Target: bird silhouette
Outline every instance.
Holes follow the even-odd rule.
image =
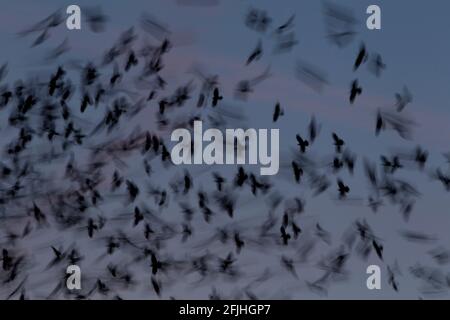
[[[360,48],[357,56],[354,63],[353,70],[356,71],[361,65],[362,64],[366,62],[368,58],[368,54],[367,52],[364,44],[362,44]]]
[[[274,112],[273,115],[273,120],[274,124],[279,118],[279,117],[284,115],[284,111],[281,107],[279,102],[277,102],[275,106]]]
[[[297,134],[296,137],[297,143],[300,148],[300,150],[302,153],[306,152],[306,148],[310,145],[309,144],[308,140],[303,140],[303,138],[301,136]]]
[[[351,104],[353,104],[357,96],[362,94],[362,87],[359,86],[357,78],[352,82],[351,87],[349,100]]]
[[[259,40],[256,46],[251,53],[247,59],[246,64],[247,65],[248,65],[254,61],[258,61],[262,56],[263,52],[262,44],[261,40]]]
[[[214,107],[215,107],[219,104],[217,103],[223,99],[223,97],[219,94],[219,90],[218,88],[214,88],[213,92],[212,105]]]
[[[342,149],[342,148],[345,144],[344,140],[339,137],[336,133],[333,133],[332,136],[336,150],[337,153],[341,153]]]
[[[342,180],[338,179],[337,183],[338,185],[338,190],[340,198],[345,198],[348,193],[349,193],[350,189],[349,187],[342,182]]]

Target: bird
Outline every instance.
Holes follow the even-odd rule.
[[[445,189],[445,190],[450,191],[450,175],[446,174],[444,174],[439,168],[437,169],[436,169],[434,174],[432,174],[432,178],[433,177],[441,182]]]
[[[301,182],[300,181],[300,179],[303,174],[303,169],[299,166],[297,162],[293,161],[292,162],[292,167],[294,175],[294,178],[297,183]]]
[[[380,244],[375,240],[374,241],[373,239],[372,244],[378,257],[382,260],[383,260],[383,246]]]
[[[245,244],[246,243],[242,240],[240,234],[236,232],[234,235],[234,240],[236,248],[236,253],[239,254],[244,246]]]
[[[377,137],[384,128],[385,128],[385,124],[383,120],[382,116],[379,110],[378,110],[376,118],[376,125],[375,134]]]
[[[105,29],[107,20],[108,22],[108,17],[102,13],[101,7],[89,7],[83,9],[84,16],[86,21],[87,22],[90,29],[92,31],[96,33],[103,32]]]
[[[385,167],[385,170],[391,170],[388,172],[393,173],[395,173],[395,171],[403,167],[400,162],[398,156],[394,156],[390,161],[387,157],[383,156],[381,156],[382,165]]]
[[[254,61],[258,61],[262,56],[263,52],[262,44],[261,40],[259,40],[256,46],[248,57],[246,63],[246,65],[248,65]]]
[[[338,179],[337,183],[338,185],[338,190],[340,199],[341,198],[345,198],[348,193],[349,193],[350,189],[349,187],[342,182],[342,180]]]
[[[136,184],[131,181],[132,180],[127,180],[126,183],[128,193],[130,201],[133,202],[134,202],[140,191]]]
[[[129,55],[124,69],[125,71],[129,71],[131,67],[136,66],[138,64],[138,60],[134,52],[132,50]]]
[[[299,227],[293,222],[291,223],[293,234],[294,232],[294,239],[297,239],[299,235],[302,231],[300,227]]]
[[[242,187],[245,182],[247,181],[248,177],[248,175],[244,170],[242,166],[240,166],[238,170],[238,172],[235,178],[235,185],[239,187]]]
[[[118,83],[119,82],[122,75],[119,70],[117,65],[115,65],[114,70],[114,72],[110,78],[110,84],[112,88],[116,83]],[[100,99],[95,99],[98,100]]]
[[[406,86],[403,89],[402,93],[396,93],[395,95],[397,111],[400,112],[410,103],[411,103],[413,98],[411,93]]]
[[[354,63],[353,70],[354,71],[356,71],[361,65],[362,64],[366,62],[368,58],[368,54],[367,52],[364,44],[361,44],[359,51]]]
[[[213,91],[212,106],[215,107],[219,104],[217,103],[223,99],[224,98],[220,95],[219,90],[216,86]]]
[[[161,285],[159,281],[154,277],[151,277],[151,283],[154,290],[157,295],[160,296],[161,294]]]
[[[222,187],[225,182],[225,179],[217,173],[213,173],[214,180],[216,184],[216,186],[218,191],[222,191]]]
[[[281,226],[280,230],[281,234],[281,238],[284,245],[288,245],[289,240],[291,239],[291,235],[290,234],[286,232],[285,227]]]
[[[349,100],[351,104],[353,104],[357,96],[362,94],[362,87],[359,86],[357,78],[352,82],[351,87]]]
[[[293,260],[285,256],[282,256],[281,259],[281,263],[284,268],[288,271],[296,278],[298,278],[297,274],[295,269],[294,262]]]
[[[336,150],[337,153],[341,153],[342,149],[342,148],[345,144],[344,140],[339,137],[336,133],[332,133],[332,136]]]
[[[157,274],[158,270],[160,270],[162,267],[162,263],[159,261],[158,260],[154,254],[152,254],[151,257],[151,264],[152,274],[155,275]]]
[[[310,122],[308,126],[309,137],[309,141],[311,141],[311,145],[315,140],[319,132],[319,128],[317,124],[314,116],[312,116]]]
[[[415,151],[414,159],[417,164],[418,164],[420,169],[423,169],[427,160],[428,156],[428,152],[421,149],[419,145],[415,150],[414,153]]]
[[[300,150],[302,153],[306,152],[306,148],[310,145],[309,144],[308,140],[304,140],[301,136],[297,134],[296,137],[297,143],[300,148]]]
[[[372,57],[370,65],[372,71],[375,75],[376,77],[380,77],[382,71],[386,69],[387,66],[386,65],[383,61],[383,59],[381,55],[379,54],[373,54]]]
[[[270,77],[270,67],[268,67],[263,73],[251,79],[247,79],[239,81],[236,86],[236,96],[244,100],[248,97],[248,95],[254,91],[254,86],[260,83]]]
[[[286,22],[281,25],[277,27],[275,32],[279,34],[284,32],[291,28],[295,19],[295,14],[292,14],[288,19]]]
[[[274,112],[273,115],[273,120],[274,124],[279,118],[279,117],[284,115],[284,111],[281,107],[279,102],[277,102],[275,106]]]

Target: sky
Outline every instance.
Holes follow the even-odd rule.
[[[358,156],[355,178],[343,172],[341,178],[347,179],[357,203],[365,203],[367,183],[363,173],[362,158],[378,163],[380,154],[388,155],[397,150],[411,150],[419,144],[430,153],[427,170],[438,166],[447,170],[447,165],[442,154],[449,151],[450,128],[448,124],[450,95],[448,88],[450,73],[450,46],[445,34],[450,27],[448,16],[450,2],[437,0],[431,3],[417,0],[377,1],[355,0],[333,1],[350,9],[357,20],[355,25],[356,37],[351,43],[341,49],[326,39],[326,26],[323,12],[325,1],[274,1],[216,0],[210,6],[182,5],[175,0],[117,1],[59,1],[55,0],[29,1],[22,0],[5,2],[0,13],[0,42],[2,46],[0,63],[8,62],[8,82],[32,74],[42,75],[54,69],[55,65],[91,60],[99,61],[106,49],[113,44],[119,35],[133,25],[137,28],[141,13],[146,12],[169,28],[174,46],[168,54],[163,76],[170,84],[179,85],[196,79],[190,71],[195,66],[210,74],[218,74],[224,108],[245,115],[245,126],[256,128],[279,128],[282,171],[276,176],[278,193],[306,197],[307,204],[304,225],[319,223],[331,232],[337,243],[349,224],[357,219],[366,219],[379,237],[385,241],[385,259],[381,264],[373,254],[368,261],[350,260],[349,265],[350,279],[331,286],[328,297],[337,299],[358,298],[368,299],[429,297],[421,291],[421,283],[408,273],[408,268],[418,262],[438,267],[427,252],[438,245],[449,246],[450,217],[447,209],[450,199],[443,187],[428,174],[406,168],[399,176],[411,181],[421,192],[408,223],[404,221],[397,207],[388,204],[375,214],[365,205],[342,204],[337,202],[334,187],[319,197],[312,197],[308,190],[298,187],[290,181],[290,161],[296,149],[295,134],[307,135],[307,126],[313,114],[321,125],[320,137],[310,152],[318,159],[333,154],[331,132],[337,132]],[[104,32],[94,34],[83,21],[81,30],[70,31],[61,26],[52,32],[51,39],[40,46],[32,48],[33,36],[19,37],[18,32],[58,10],[77,3],[81,8],[98,5],[109,18]],[[405,140],[392,131],[383,131],[380,137],[374,137],[376,109],[395,110],[395,94],[401,92],[406,85],[414,98],[403,113],[417,123],[412,138]],[[293,28],[298,44],[289,52],[274,53],[275,38],[272,32],[260,33],[245,27],[245,16],[250,8],[265,10],[272,19],[272,26],[282,25],[294,13],[296,22]],[[318,298],[316,294],[304,290],[304,281],[293,285],[289,280],[275,278],[276,291],[271,284],[265,289],[265,297]],[[379,53],[388,67],[378,79],[370,72],[365,64],[354,73],[351,67],[362,42],[370,53]],[[298,79],[295,69],[300,60],[314,66],[326,75],[327,83],[322,92],[317,92]],[[271,76],[256,87],[246,102],[236,99],[234,93],[237,82],[243,79],[250,79],[262,73],[269,66]],[[367,290],[365,268],[371,263],[383,265],[383,290]],[[406,242],[397,232],[404,229],[420,231],[437,237],[439,241],[425,245]],[[381,7],[381,30],[367,30],[366,25],[366,7],[375,3]],[[399,293],[392,291],[387,282],[386,266],[397,264],[402,266],[401,289]],[[198,174],[203,188],[213,188],[213,183],[204,177],[214,169],[230,174],[237,168],[182,167]],[[65,39],[70,43],[70,51],[50,63],[44,60],[46,53]],[[260,39],[264,49],[264,57],[248,66],[244,65],[247,57]],[[352,106],[348,100],[350,84],[356,77],[363,88],[363,93]],[[257,217],[262,209],[260,203],[252,203],[240,209],[243,219]],[[155,114],[146,111],[137,121],[143,129],[155,130]],[[173,290],[182,297],[202,298],[211,287],[193,291],[184,287]],[[276,124],[272,122],[273,107],[279,101],[285,113]],[[271,266],[280,263],[262,252],[257,258]],[[314,278],[314,266],[302,269],[306,279]],[[121,134],[134,128],[134,123],[121,125]],[[171,178],[162,174],[157,181],[161,184]],[[143,297],[138,292],[131,297]],[[234,127],[243,124],[230,122]],[[435,297],[449,297],[447,293]],[[181,250],[174,244],[174,251]],[[193,82],[199,88],[198,79]]]

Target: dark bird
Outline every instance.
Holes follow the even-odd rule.
[[[353,104],[357,96],[362,94],[362,87],[358,86],[358,80],[356,79],[352,82],[351,87],[349,100],[351,104]]]
[[[46,220],[46,216],[45,215],[39,207],[34,203],[33,204],[33,214],[35,219],[38,223],[47,221]]]
[[[53,246],[51,246],[51,248],[55,256],[55,262],[58,262],[62,260],[65,256],[61,251],[57,249]]]
[[[427,160],[428,156],[428,152],[423,150],[418,146],[415,150],[414,161],[418,164],[420,169],[423,169]]]
[[[128,194],[130,201],[130,202],[134,202],[139,193],[139,189],[136,184],[129,180],[127,180],[126,183]]]
[[[229,271],[232,265],[235,261],[235,260],[232,253],[229,253],[225,259],[220,259],[220,269],[222,272],[226,272]]]
[[[280,34],[291,28],[293,26],[295,18],[295,14],[294,14],[290,16],[287,21],[278,27],[277,26],[276,31],[279,35]]]
[[[332,166],[333,164],[333,170],[334,172],[338,172],[343,166],[343,161],[337,157],[336,156],[333,160]]]
[[[376,122],[376,127],[375,132],[376,136],[378,136],[381,130],[385,128],[385,124],[383,120],[382,116],[379,110],[377,111]]]
[[[446,191],[450,191],[450,175],[446,174],[443,173],[440,169],[436,169],[435,173],[432,176],[441,182],[443,186],[444,186]]]
[[[216,184],[217,189],[218,191],[222,191],[222,187],[225,182],[225,179],[217,173],[213,173],[214,181]]]
[[[243,167],[239,167],[238,172],[235,178],[235,185],[241,187],[242,187],[245,182],[247,181],[248,177],[248,176],[244,170]]]
[[[288,241],[291,239],[291,235],[290,234],[286,232],[285,227],[281,226],[280,230],[281,234],[281,238],[284,245],[288,245]]]
[[[186,242],[188,238],[192,236],[193,232],[193,231],[192,227],[188,224],[187,223],[183,223],[182,226],[183,230],[182,231],[182,242]]]
[[[223,99],[223,97],[219,94],[219,90],[216,86],[216,88],[214,88],[213,93],[212,102],[212,106],[215,107],[219,104],[217,103]]]
[[[151,257],[151,264],[152,274],[155,275],[162,267],[162,263],[158,260],[154,254],[152,254]]]
[[[271,186],[267,184],[259,181],[256,178],[254,174],[250,174],[250,182],[251,190],[253,195],[256,195],[258,190],[260,190],[264,193],[268,192],[267,191],[270,187]]]
[[[303,154],[306,150],[306,149],[309,145],[309,144],[308,140],[303,140],[301,136],[297,134],[296,137],[297,143],[300,148],[300,149]]]
[[[112,87],[119,82],[122,76],[122,75],[118,69],[118,67],[116,64],[114,67],[114,72],[110,78],[110,83],[111,87]]]
[[[356,159],[356,156],[349,151],[347,150],[345,150],[342,157],[343,164],[347,167],[350,174],[353,174],[354,170],[355,163]]]
[[[10,258],[9,252],[7,249],[3,249],[2,252],[2,259],[1,257],[2,263],[2,267],[4,271],[8,271],[12,268],[13,264],[13,260],[11,256]]]
[[[373,248],[374,248],[377,255],[382,261],[383,259],[383,246],[380,244],[375,240],[372,241]]]
[[[347,194],[350,190],[350,188],[341,181],[343,180],[338,179],[337,183],[338,185],[338,190],[340,199],[341,198],[345,198]]]
[[[134,218],[133,225],[134,227],[138,225],[140,222],[144,220],[144,215],[143,215],[138,207],[135,207],[134,212]]]
[[[337,153],[341,153],[342,148],[345,144],[344,140],[339,137],[336,133],[332,133],[332,136],[336,150]]]
[[[184,176],[184,188],[183,193],[186,194],[189,192],[192,186],[192,179],[188,172],[186,172]]]
[[[241,237],[237,231],[234,235],[234,240],[236,248],[236,253],[239,254],[245,243],[244,242],[241,238]]]
[[[275,106],[274,112],[273,115],[273,122],[276,122],[279,118],[279,117],[284,115],[284,111],[281,107],[279,102],[277,102]]]
[[[246,65],[248,65],[252,62],[254,61],[258,61],[262,56],[263,52],[262,43],[260,39],[252,52],[249,56],[246,62]]]
[[[299,227],[293,222],[291,223],[293,234],[294,232],[294,239],[297,239],[299,235],[302,231],[300,227]]]
[[[152,286],[156,294],[159,296],[161,295],[161,285],[159,281],[158,282],[156,278],[152,276],[151,279]]]
[[[319,128],[317,124],[314,116],[312,116],[310,122],[308,126],[309,140],[311,141],[311,145],[315,140],[319,132]]]
[[[93,219],[90,218],[88,221],[88,227],[87,225],[88,233],[89,237],[92,238],[94,233],[94,231],[98,230],[99,229],[97,225],[95,224]]]
[[[300,182],[300,179],[303,174],[303,169],[299,166],[297,162],[293,161],[292,162],[292,167],[294,174],[295,181],[298,183]]]
[[[354,71],[356,71],[360,66],[362,64],[366,62],[368,57],[368,53],[367,52],[364,44],[362,44],[360,48],[357,56],[354,63],[353,70]]]
[[[131,67],[136,66],[138,64],[138,60],[134,52],[132,51],[131,51],[128,57],[125,67],[125,71],[129,71]]]
[[[88,93],[84,94],[80,108],[80,112],[83,114],[88,106],[88,105],[92,105],[92,101],[89,95],[87,94]]]
[[[395,291],[399,291],[397,280],[396,281],[395,275],[391,268],[388,265],[387,269],[388,273],[388,283]]]
[[[385,169],[385,171],[388,171],[388,169],[390,173],[394,173],[397,170],[403,167],[400,163],[399,157],[397,156],[392,157],[392,159],[390,160],[386,157],[385,156],[381,156],[381,158],[382,164]]]

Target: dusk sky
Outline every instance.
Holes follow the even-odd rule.
[[[202,0],[64,1],[50,0],[32,1],[20,0],[3,3],[0,18],[1,64],[8,62],[8,74],[0,86],[33,76],[41,79],[54,72],[59,65],[67,66],[73,83],[79,87],[79,72],[74,65],[85,66],[88,60],[100,66],[103,55],[127,29],[134,25],[137,34],[136,49],[144,43],[158,44],[158,40],[140,29],[139,22],[144,12],[168,28],[172,47],[164,58],[164,68],[160,73],[169,85],[162,97],[192,81],[192,100],[172,118],[181,121],[195,113],[205,117],[216,112],[227,118],[226,128],[280,129],[280,172],[271,179],[276,189],[285,199],[299,197],[306,201],[305,210],[297,220],[304,230],[305,241],[313,239],[314,227],[319,224],[332,235],[331,245],[318,241],[312,261],[297,264],[298,280],[282,273],[279,260],[282,253],[298,259],[300,248],[268,249],[243,249],[239,260],[247,271],[244,282],[250,282],[267,267],[275,275],[255,290],[261,298],[405,299],[430,298],[449,298],[449,287],[433,292],[409,271],[417,264],[438,270],[449,279],[448,264],[439,265],[430,255],[431,250],[438,248],[450,249],[450,196],[441,183],[432,177],[437,167],[447,173],[448,165],[443,154],[450,151],[450,63],[450,43],[448,39],[450,3],[442,0],[429,2],[414,0],[379,1],[351,0],[340,1]],[[421,171],[407,161],[396,177],[406,180],[419,191],[410,217],[406,222],[396,205],[384,199],[384,205],[374,214],[367,205],[368,183],[364,173],[363,159],[370,160],[382,172],[380,156],[411,152],[419,144],[429,155],[425,169]],[[320,276],[317,260],[340,247],[350,225],[357,220],[366,220],[385,248],[383,262],[372,252],[366,261],[353,252],[346,266],[348,273],[344,280],[330,283],[327,296],[308,290],[306,284],[313,282]],[[307,137],[308,124],[313,114],[320,126],[320,134],[307,154],[330,180],[332,186],[316,198],[306,184],[299,185],[292,181],[291,161],[299,156],[296,134]],[[158,164],[152,165],[155,173],[148,182],[153,185],[167,186],[187,169],[194,178],[194,187],[210,191],[216,188],[210,173],[218,171],[231,180],[238,166],[184,166],[167,170]],[[70,4],[80,5],[82,12],[82,30],[67,30],[64,23],[51,31],[50,38],[39,46],[31,47],[38,33],[21,37],[18,33],[60,9],[66,18],[65,9]],[[226,297],[239,296],[239,285],[217,278],[193,286],[188,276],[183,280],[168,277],[169,287],[162,298],[207,298],[213,288],[221,289]],[[51,252],[43,249],[47,242],[69,246],[76,240],[91,262],[84,267],[94,266],[102,243],[78,240],[77,230],[38,232],[29,245],[38,247],[34,257],[36,261],[50,259]],[[351,11],[356,19],[354,39],[343,48],[329,42],[324,9],[328,3],[338,3]],[[409,139],[402,138],[394,130],[386,130],[375,136],[376,110],[396,110],[396,95],[406,88],[412,93],[412,100],[400,114],[416,123]],[[230,224],[250,230],[261,225],[267,215],[266,198],[255,199],[250,192],[233,189],[239,196],[235,222],[220,218],[217,224]],[[338,176],[350,186],[350,201],[339,201],[335,177],[330,166],[334,156],[333,131],[344,139],[349,150],[357,155],[354,177],[344,170]],[[208,74],[217,74],[223,99],[217,109],[199,109],[195,106],[201,83],[192,71],[196,67]],[[138,117],[122,122],[112,135],[123,138],[139,125],[140,129],[158,132],[170,147],[170,129],[158,131],[156,124],[157,102],[153,100]],[[197,250],[213,252],[223,256],[232,249],[222,249],[220,242],[199,250],[200,239],[181,245],[178,239],[167,244],[170,253],[179,258]],[[298,42],[292,49],[281,52],[275,51],[277,40],[273,30],[293,15],[295,19],[291,31]],[[327,82],[319,93],[299,79],[296,70],[299,63],[307,63],[322,73]],[[369,71],[369,61],[353,72],[353,65],[362,42],[369,53],[369,59],[379,53],[386,65],[379,78]],[[245,25],[245,17],[251,8],[265,10],[272,21],[265,33],[252,30]],[[234,95],[237,82],[261,75],[269,67],[270,77],[259,83],[245,102]],[[108,18],[103,32],[92,32],[84,20],[83,9],[98,6]],[[380,265],[382,272],[382,290],[366,289],[366,267],[371,264]],[[381,7],[381,30],[368,30],[366,8],[373,3]],[[408,241],[399,233],[409,229],[431,236],[434,240],[423,243]],[[55,60],[46,61],[46,54],[66,39],[71,49]],[[44,284],[52,275],[33,278],[36,297],[44,296],[52,285]],[[119,292],[125,297],[144,299],[157,297],[143,288]],[[398,266],[399,292],[394,291],[388,282],[387,266]],[[245,61],[259,41],[263,44],[263,57],[247,66]],[[349,101],[350,85],[355,78],[364,90],[352,105]],[[167,210],[175,216],[170,221],[182,223],[178,199],[175,195]],[[127,172],[135,181],[142,178],[137,169],[142,160],[131,158]],[[120,83],[137,98],[148,95],[149,90],[136,89],[132,81]],[[103,211],[128,212],[134,207],[121,208],[112,200],[104,205]],[[208,229],[215,230],[211,225],[200,225],[195,229],[197,238],[209,238]],[[2,119],[3,144],[16,132]],[[273,108],[278,101],[285,112],[276,123],[272,121]],[[102,108],[92,110],[86,121],[96,123],[104,113]],[[58,176],[65,164],[63,160],[60,167],[50,165],[45,170]],[[110,65],[99,71],[105,78],[113,72]],[[30,272],[42,271],[46,263],[36,263]],[[145,278],[145,268],[132,265],[133,270]],[[72,100],[75,109],[81,96],[79,89]],[[259,167],[245,166],[246,170],[259,173]],[[281,204],[278,216],[277,233],[283,212]],[[85,160],[84,150],[75,155]],[[100,272],[94,267],[87,273]]]

